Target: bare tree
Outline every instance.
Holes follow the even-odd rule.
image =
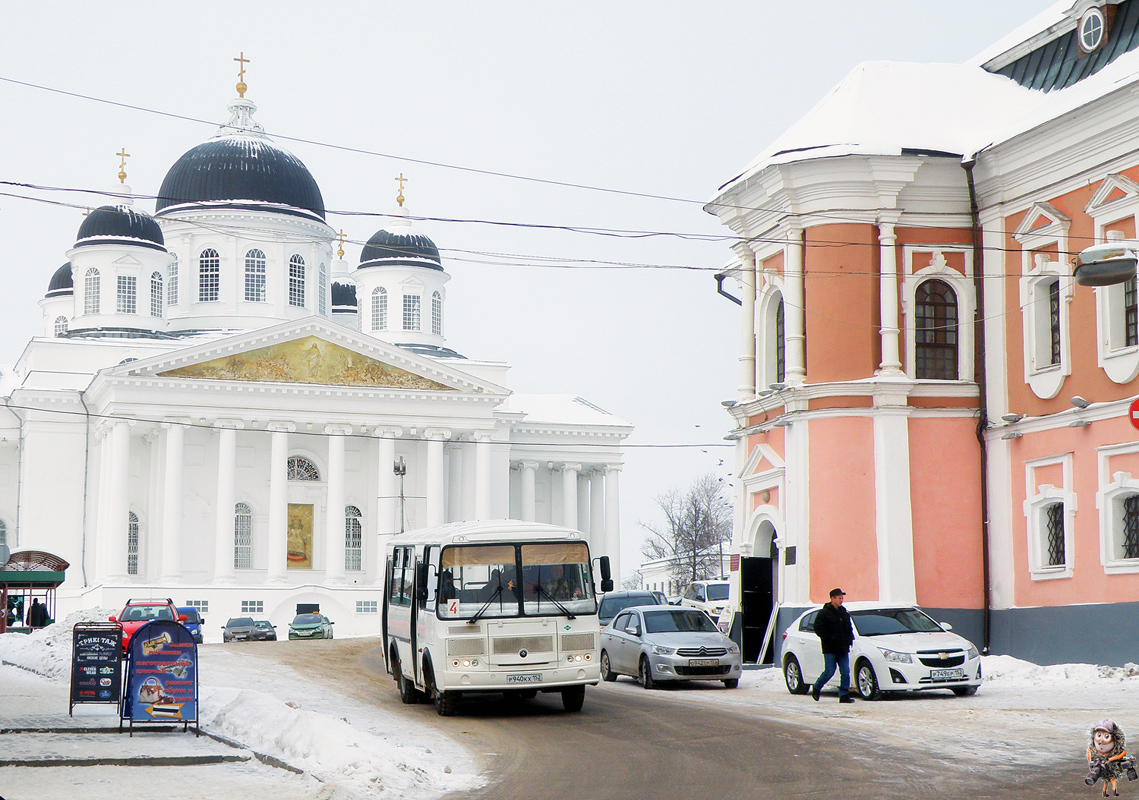
[[[731,539],[732,525],[732,505],[724,490],[726,484],[712,473],[697,478],[684,493],[674,488],[654,498],[664,518],[664,524],[637,522],[648,534],[642,544],[642,555],[651,560],[667,560],[670,575],[682,584],[695,580],[720,577],[722,569],[722,555]]]

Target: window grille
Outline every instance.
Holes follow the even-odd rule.
[[[356,613],[363,614],[374,614],[378,613],[378,601],[366,601],[356,600]]]
[[[289,304],[296,307],[305,307],[305,264],[303,258],[299,255],[294,255],[290,257],[289,276]]]
[[[219,300],[220,280],[220,256],[213,248],[202,251],[199,257],[199,302],[213,302]]]
[[[150,280],[150,314],[154,317],[161,318],[163,314],[163,279],[161,273],[156,271],[152,273]]]
[[[241,614],[260,614],[264,613],[264,600],[241,600]]]
[[[1123,289],[1124,297],[1124,310],[1125,346],[1131,346],[1139,344],[1139,307],[1137,303],[1136,278],[1132,277],[1124,283]]]
[[[301,456],[293,456],[288,459],[288,480],[293,481],[320,481],[319,471],[316,466],[308,459]]]
[[[377,287],[372,294],[372,330],[385,330],[387,327],[387,313],[388,299],[386,290],[382,287]]]
[[[234,567],[238,569],[252,569],[252,509],[247,503],[236,503],[235,510]]]
[[[1061,341],[1059,280],[1054,280],[1048,286],[1050,345],[1050,365],[1057,365],[1061,363]]]
[[[1131,559],[1139,558],[1139,494],[1134,494],[1125,498],[1123,502],[1123,527],[1122,558]]]
[[[362,514],[356,506],[347,506],[345,510],[345,570],[362,570],[362,527],[361,520]]]
[[[0,520],[0,545],[7,545],[7,528],[6,523]]]
[[[176,305],[179,301],[178,282],[178,260],[176,255],[169,267],[168,274],[167,297],[167,305],[170,306]]]
[[[127,571],[129,575],[137,575],[139,568],[139,523],[138,516],[133,512],[129,512],[128,516]]]
[[[403,295],[403,330],[416,331],[421,330],[421,297],[418,295]]]
[[[264,302],[266,298],[266,257],[262,250],[254,249],[247,252],[245,256],[245,285],[244,292],[245,300],[251,302]]]
[[[776,378],[776,382],[781,383],[785,381],[786,358],[785,353],[785,332],[784,303],[781,296],[776,308],[775,327]]]
[[[66,335],[68,331],[68,319],[64,316],[58,316],[54,322],[54,335],[57,337],[61,337]]]
[[[439,292],[434,292],[432,296],[432,334],[438,336],[442,336],[443,326],[443,309],[441,296]]]
[[[118,313],[125,314],[136,314],[137,287],[137,280],[135,276],[127,276],[121,275],[117,277],[117,296],[116,309]]]
[[[958,379],[958,326],[956,294],[948,284],[939,280],[924,281],[918,288],[915,297],[915,375],[919,379],[954,380]]]
[[[98,314],[100,310],[100,275],[98,270],[92,267],[87,270],[85,274],[84,285],[84,314]]]
[[[1047,533],[1047,566],[1062,566],[1066,563],[1065,550],[1064,507],[1063,503],[1052,503],[1045,508]]]
[[[327,272],[326,265],[321,263],[318,268],[317,305],[317,313],[323,316],[327,316]]]

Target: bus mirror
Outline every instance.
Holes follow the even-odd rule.
[[[420,602],[425,602],[428,594],[427,586],[428,574],[428,565],[425,563],[416,564],[416,596]]]
[[[610,560],[608,556],[601,556],[599,560],[600,564],[600,570],[603,581],[612,579],[611,573]]]
[[[614,580],[606,578],[601,580],[601,589],[602,593],[606,593],[614,591]]]

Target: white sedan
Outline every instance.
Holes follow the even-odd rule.
[[[852,602],[844,606],[850,614],[855,631],[855,639],[850,652],[852,690],[865,700],[874,699],[884,692],[950,689],[958,696],[974,695],[981,682],[981,665],[978,651],[969,641],[949,631],[949,624],[940,624],[914,606],[861,602]],[[787,687],[792,694],[805,694],[824,668],[824,660],[814,624],[818,608],[803,613],[783,634],[782,666]],[[837,687],[840,677],[837,670],[828,687]]]

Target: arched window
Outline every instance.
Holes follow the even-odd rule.
[[[784,303],[781,296],[776,308],[775,323],[775,352],[776,382],[781,383],[785,381],[786,373]]]
[[[239,502],[235,504],[234,519],[234,568],[239,569],[252,569],[252,509],[248,504]]]
[[[84,314],[98,314],[100,310],[100,275],[99,270],[93,267],[86,270],[84,281]]]
[[[437,336],[442,336],[443,326],[443,306],[441,296],[439,292],[434,292],[432,296],[432,333]]]
[[[403,297],[403,330],[416,331],[421,330],[421,296],[404,294]]]
[[[58,316],[54,322],[54,335],[57,337],[62,337],[66,335],[68,331],[68,319],[64,316]]]
[[[245,265],[244,292],[245,300],[251,302],[264,302],[266,298],[266,257],[263,251],[255,248],[247,252],[245,256]]]
[[[169,276],[167,288],[167,306],[175,305],[179,302],[178,261],[177,256],[174,256],[172,263],[170,264],[168,272]]]
[[[203,302],[213,302],[219,300],[220,275],[220,257],[217,251],[211,248],[201,251],[199,258],[199,286],[198,301]]]
[[[915,297],[915,377],[921,379],[958,380],[958,320],[956,295],[948,284],[939,280],[930,280],[922,283],[917,289]]]
[[[313,462],[302,456],[293,456],[288,458],[288,480],[293,481],[320,481],[319,471]]]
[[[345,570],[362,570],[362,513],[356,506],[346,506],[345,511]]]
[[[150,281],[151,294],[150,297],[150,312],[151,316],[161,318],[163,314],[163,279],[160,272],[154,271],[151,276]]]
[[[301,255],[294,255],[290,257],[289,268],[289,305],[297,307],[305,308],[305,263]]]
[[[327,316],[327,269],[325,264],[321,263],[318,269],[317,304],[317,313],[323,316]]]
[[[386,290],[382,287],[377,287],[372,294],[372,304],[371,315],[372,323],[371,330],[386,330],[387,326],[388,304],[388,298]]]
[[[128,524],[127,571],[129,575],[137,575],[139,571],[139,520],[137,515],[133,512],[129,512],[128,517]]]
[[[116,312],[123,314],[133,314],[137,313],[137,276],[119,275],[117,279]]]

